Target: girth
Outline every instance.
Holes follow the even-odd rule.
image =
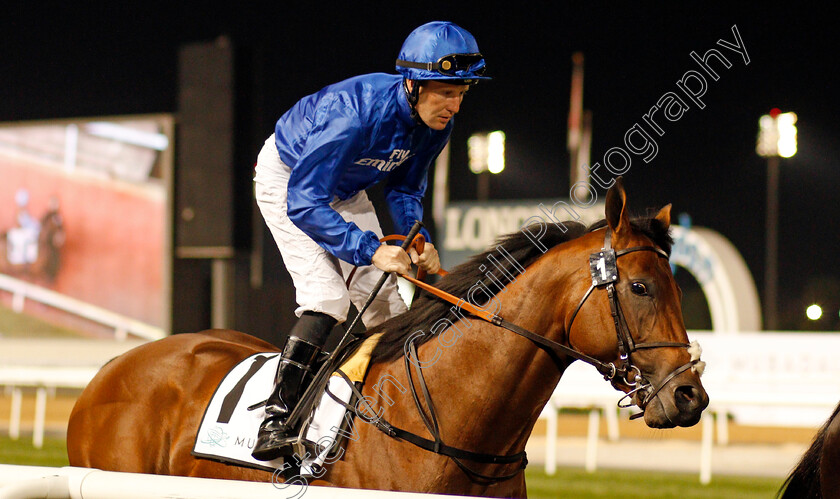
[[[517,476],[527,465],[527,455],[525,451],[509,455],[499,455],[475,452],[446,445],[441,439],[434,408],[428,389],[419,367],[415,364],[417,368],[424,397],[430,410],[430,416],[427,416],[421,405],[411,378],[408,359],[406,356],[406,368],[409,378],[412,396],[424,423],[435,440],[428,439],[393,425],[380,416],[372,421],[362,417],[378,429],[391,437],[404,440],[428,451],[449,457],[468,475],[474,480],[479,480],[489,484],[497,483]],[[515,471],[505,475],[497,476],[486,475],[475,471],[464,464],[462,460],[466,460],[488,464],[503,464],[520,463]],[[369,404],[364,396],[346,374],[340,370],[335,370],[344,378],[359,401],[364,401],[373,414],[376,413]],[[330,392],[327,386],[327,392],[332,399],[350,411],[358,415],[358,407],[348,404]],[[412,341],[412,355],[416,356],[416,350]]]

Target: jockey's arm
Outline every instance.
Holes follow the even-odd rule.
[[[310,133],[307,144],[290,176],[288,184],[287,212],[290,220],[306,234],[334,256],[357,266],[370,265],[374,254],[379,246],[379,237],[372,231],[364,231],[354,223],[348,223],[331,206],[339,183],[347,166],[351,164],[360,147],[362,131],[358,124],[352,120],[333,119],[329,124]]]

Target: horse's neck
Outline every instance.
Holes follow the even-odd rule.
[[[509,453],[522,449],[532,427],[550,396],[566,365],[558,365],[544,352],[527,339],[507,330],[473,317],[464,317],[448,330],[439,334],[437,340],[428,341],[418,349],[419,361],[425,366],[422,371],[438,413],[445,442],[447,433],[463,442],[482,442],[481,447],[501,453]],[[548,293],[534,282],[545,278],[537,268],[530,268],[497,297],[502,306],[499,315],[511,322],[541,335],[549,334],[556,341],[563,341],[565,332],[560,330],[554,322],[558,291]],[[412,367],[412,375],[420,393],[416,373]]]
[[[477,435],[496,440],[497,452],[503,453],[521,450],[536,420],[549,399],[566,366],[555,364],[548,355],[526,339],[506,330],[484,323],[476,326],[475,336],[465,341],[462,347],[452,352],[451,356],[456,359],[470,359],[469,365],[457,370],[457,361],[454,371],[458,381],[454,400],[463,401],[461,421],[468,421]]]

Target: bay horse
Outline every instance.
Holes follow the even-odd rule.
[[[811,445],[797,465],[784,482],[777,495],[783,499],[840,499],[840,416],[840,403],[831,415],[816,434]]]
[[[533,427],[566,368],[576,359],[591,363],[642,410],[645,423],[654,429],[696,425],[709,401],[699,377],[698,356],[691,355],[680,306],[680,293],[668,265],[670,204],[651,217],[629,218],[625,191],[619,178],[607,194],[604,221],[588,228],[578,223],[537,222],[501,239],[496,247],[459,266],[438,282],[438,288],[495,314],[491,323],[426,293],[421,293],[409,311],[385,322],[368,333],[384,332],[372,355],[363,393],[368,415],[358,411],[351,437],[316,484],[358,488],[503,497],[526,497],[524,449]],[[69,419],[67,442],[70,465],[120,471],[266,481],[276,479],[276,474],[199,459],[190,454],[206,404],[222,378],[235,364],[256,352],[277,351],[275,346],[236,331],[214,330],[190,334],[178,334],[137,347],[106,364],[79,397]]]

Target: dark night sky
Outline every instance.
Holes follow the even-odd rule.
[[[272,121],[299,97],[347,76],[374,71],[393,72],[393,61],[403,39],[414,27],[430,20],[452,20],[475,34],[494,80],[469,92],[453,136],[452,199],[463,200],[475,197],[475,180],[465,167],[465,142],[470,133],[501,128],[507,133],[508,169],[491,183],[492,198],[562,198],[568,194],[568,156],[565,145],[571,53],[582,50],[586,58],[585,107],[594,113],[593,161],[598,161],[609,148],[622,145],[624,134],[667,92],[679,92],[676,83],[686,71],[699,69],[689,54],[717,48],[732,61],[731,69],[720,68],[720,80],[709,82],[702,109],[695,105],[678,121],[664,124],[657,157],[648,164],[636,158],[625,178],[632,206],[639,210],[672,202],[676,211],[690,213],[695,224],[719,230],[741,250],[761,290],[764,268],[766,162],[754,153],[758,117],[773,107],[798,113],[799,154],[782,162],[780,198],[780,294],[784,307],[801,316],[803,296],[811,286],[831,295],[835,322],[837,309],[840,275],[834,262],[840,205],[833,193],[840,180],[835,90],[838,86],[836,13],[803,7],[777,8],[763,2],[748,8],[730,2],[707,5],[695,2],[664,6],[648,2],[591,3],[585,8],[558,2],[507,3],[483,2],[306,2],[309,6],[287,7],[284,2],[231,2],[230,6],[208,7],[214,2],[112,2],[96,8],[68,4],[41,10],[36,2],[17,2],[4,6],[0,31],[1,121],[176,111],[177,47],[184,42],[210,40],[223,34],[254,53],[256,85],[263,90],[261,108],[265,129],[253,139],[257,145],[271,132]],[[747,66],[737,53],[716,46],[718,39],[733,41],[732,26],[736,24],[751,61]]]

